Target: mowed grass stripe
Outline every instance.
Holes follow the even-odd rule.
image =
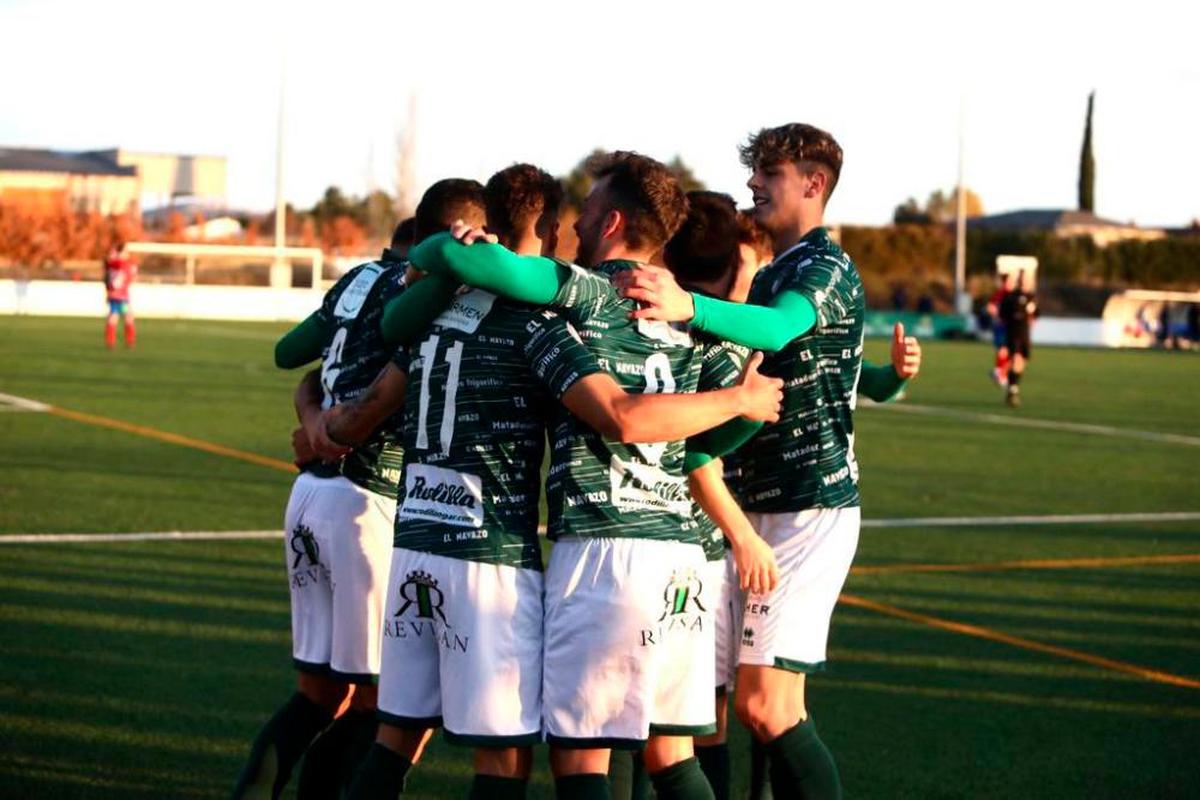
[[[902,403],[864,405],[864,407],[877,408],[890,411],[942,417],[964,421],[981,422],[997,425],[1060,431],[1095,436],[1104,436],[1135,439],[1157,443],[1200,447],[1200,437],[1123,428],[1113,426],[1030,418],[1012,415],[966,411],[952,408]]]
[[[1125,662],[1107,658],[1076,650],[1007,634],[996,630],[917,613],[894,606],[843,593],[838,601],[851,606],[961,634],[1086,663],[1099,667],[1136,676],[1151,681],[1191,689],[1200,689],[1200,681]]]
[[[1018,570],[1044,570],[1106,568],[1132,566],[1174,564],[1200,564],[1200,554],[1176,554],[1170,555],[1087,558],[1043,559],[972,563],[920,564],[895,564],[856,566],[851,568],[851,574],[862,575],[893,574],[902,573],[984,572]]]
[[[841,678],[835,675],[822,678],[822,688],[856,690],[895,695],[925,697],[941,701],[960,703],[964,701],[974,701],[986,704],[999,704],[1023,706],[1040,709],[1051,708],[1066,711],[1083,711],[1143,716],[1200,719],[1200,707],[1157,705],[1122,701],[1048,696],[989,690],[966,689],[959,687],[920,686],[905,684]]]
[[[88,743],[108,747],[116,746],[137,748],[142,751],[167,751],[187,756],[204,755],[239,756],[246,752],[246,742],[233,738],[219,738],[193,733],[180,733],[161,731],[134,730],[120,725],[102,725],[74,720],[61,720],[48,717],[0,712],[0,727],[10,731],[20,729],[37,735],[77,743]]]
[[[274,644],[291,644],[291,630],[268,628],[256,628],[195,622],[173,621],[126,615],[6,603],[0,606],[0,620],[10,627],[38,625],[117,633],[127,633],[178,638],[191,641],[198,640]]]
[[[85,590],[90,598],[106,600],[119,600],[164,606],[178,606],[192,610],[198,606],[229,611],[265,613],[288,613],[289,607],[286,599],[256,599],[213,592],[200,592],[182,589],[174,591],[136,587],[124,581],[119,584],[102,584],[89,577],[80,576],[72,580],[59,577],[51,579],[26,575],[6,577],[5,592],[76,598]]]

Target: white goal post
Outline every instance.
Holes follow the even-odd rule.
[[[321,249],[314,247],[289,247],[230,245],[187,243],[131,242],[126,245],[129,253],[182,257],[185,261],[185,285],[194,285],[196,260],[200,258],[230,258],[243,257],[272,259],[269,284],[274,288],[287,288],[292,286],[292,262],[297,261],[308,261],[312,267],[311,287],[318,290],[321,286],[323,257]]]

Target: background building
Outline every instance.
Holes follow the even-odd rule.
[[[1100,247],[1124,240],[1155,240],[1165,238],[1166,233],[1163,229],[1143,228],[1133,224],[1106,219],[1088,211],[1051,209],[1053,210],[1021,210],[971,218],[968,222],[969,228],[985,230],[1029,230],[1048,231],[1061,238],[1088,236]]]
[[[26,148],[0,148],[0,202],[27,207],[49,209],[65,205],[78,212],[97,212],[102,214],[139,213],[140,183],[137,168],[123,165],[96,153],[68,153]]]
[[[76,211],[109,214],[129,213],[140,214],[142,209],[170,206],[181,202],[211,210],[220,210],[226,207],[226,162],[225,157],[138,152],[117,148],[97,151],[65,152],[28,148],[0,148],[0,202],[47,208],[65,205]]]

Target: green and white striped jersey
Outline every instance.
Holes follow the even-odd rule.
[[[745,510],[757,512],[790,512],[816,508],[835,508],[859,506],[858,469],[854,454],[853,412],[862,359],[865,294],[854,263],[821,227],[815,229],[757,274],[751,287],[748,303],[768,306],[783,291],[800,292],[812,302],[818,316],[813,328],[763,360],[762,373],[784,379],[783,407],[779,421],[765,427],[739,450],[740,488]]]
[[[562,408],[551,427],[551,466],[546,485],[549,508],[549,536],[625,537],[700,542],[700,536],[683,467],[685,444],[681,441],[644,444],[624,444],[607,439]],[[607,261],[590,271],[572,265],[572,273],[551,303],[570,321],[598,362],[627,392],[694,392],[700,389],[721,388],[716,375],[704,370],[705,354],[711,348],[680,326],[629,318],[637,303],[621,297],[609,280],[616,271],[633,267],[634,261]]]
[[[320,374],[324,408],[354,400],[361,396],[391,359],[404,369],[406,359],[383,341],[380,324],[385,305],[404,291],[406,262],[382,261],[361,264],[350,270],[329,289],[317,314],[325,330],[332,331],[324,349]],[[371,491],[394,498],[400,474],[403,454],[400,444],[401,417],[398,413],[383,423],[339,464],[313,463],[307,470],[321,477],[340,475]]]
[[[578,380],[601,369],[566,321],[554,312],[501,299],[477,289],[458,295],[410,350],[404,433],[405,452],[404,477],[398,499],[394,546],[462,559],[541,570],[542,566],[537,530],[546,423],[560,406],[557,400]]]

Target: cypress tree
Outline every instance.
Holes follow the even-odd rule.
[[[1083,142],[1080,161],[1078,193],[1078,202],[1080,211],[1095,212],[1094,202],[1095,165],[1092,149],[1092,119],[1094,95],[1094,91],[1089,95]]]

